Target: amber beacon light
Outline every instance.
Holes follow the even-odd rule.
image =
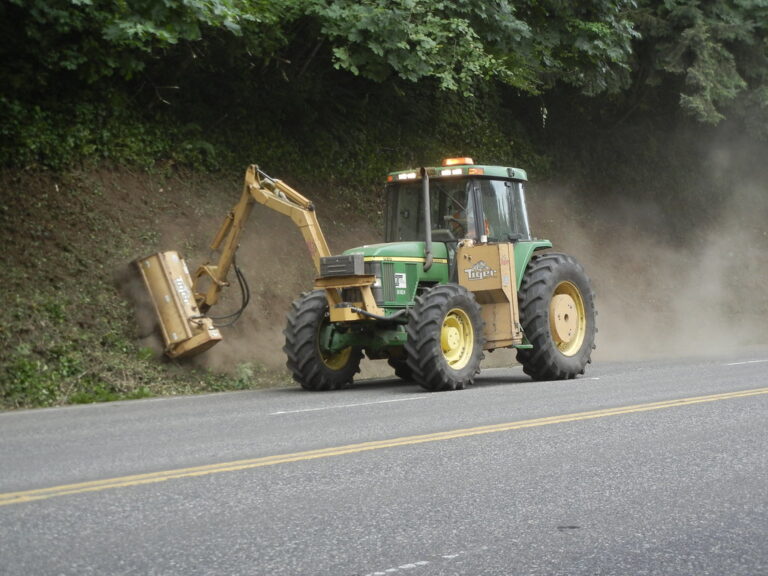
[[[457,158],[447,158],[443,159],[442,164],[444,166],[471,165],[474,164],[473,159],[469,157],[459,157]]]

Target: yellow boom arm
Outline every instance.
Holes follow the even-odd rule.
[[[256,165],[250,165],[246,171],[243,192],[240,199],[226,218],[210,247],[212,251],[220,253],[217,264],[206,263],[198,268],[193,280],[184,261],[176,251],[158,253],[136,261],[148,290],[151,301],[155,309],[165,344],[165,351],[172,359],[189,356],[206,350],[222,339],[220,332],[205,314],[217,301],[222,288],[228,285],[227,276],[234,261],[241,233],[255,202],[291,217],[301,231],[319,276],[321,257],[331,256],[326,242],[320,229],[312,203],[288,185],[261,172]],[[202,292],[198,286],[207,283],[207,287]]]
[[[212,251],[219,251],[219,259],[215,265],[207,264],[200,266],[195,275],[195,287],[203,277],[211,279],[210,285],[204,293],[195,293],[198,304],[203,313],[217,302],[220,291],[227,283],[226,278],[234,260],[241,234],[255,202],[261,204],[291,218],[302,234],[318,275],[320,271],[320,258],[331,255],[329,249],[318,222],[313,203],[298,192],[280,180],[271,178],[259,170],[256,165],[250,165],[246,171],[243,192],[239,201],[227,216],[210,247]]]

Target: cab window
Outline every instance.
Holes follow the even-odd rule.
[[[506,242],[530,238],[525,208],[523,186],[521,182],[482,179],[477,181],[483,217],[482,233],[486,235],[491,242]]]

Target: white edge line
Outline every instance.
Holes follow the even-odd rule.
[[[313,408],[293,410],[281,411],[271,413],[268,415],[279,415],[327,410],[365,406],[388,403],[425,399],[429,396],[424,396],[393,399],[372,402],[351,404],[329,406]]]
[[[767,363],[768,359],[761,359],[759,360],[753,360],[737,362],[729,363],[723,365],[727,366],[734,366],[752,364],[763,363]]]

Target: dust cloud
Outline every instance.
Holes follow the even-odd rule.
[[[597,349],[593,356],[594,361],[726,354],[768,345],[768,171],[764,163],[768,150],[739,150],[737,145],[714,147],[708,151],[706,166],[686,193],[669,189],[667,197],[651,199],[621,191],[601,196],[600,202],[583,199],[568,187],[551,183],[538,186],[528,202],[534,229],[540,236],[552,239],[556,249],[572,254],[585,266],[597,294],[598,324]]]

